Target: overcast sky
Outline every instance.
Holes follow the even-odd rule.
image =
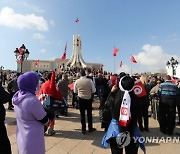
[[[172,56],[180,62],[180,0],[152,0],[148,1],[142,0],[72,0],[1,0],[0,7],[0,65],[4,66],[7,69],[16,69],[16,61],[13,51],[24,43],[31,53],[28,59],[37,59],[48,60],[61,57],[63,53],[64,47],[67,41],[67,58],[70,58],[72,53],[72,44],[73,34],[76,34],[77,25],[74,20],[78,17],[79,18],[78,31],[82,38],[82,54],[85,61],[88,62],[102,63],[105,70],[114,71],[114,61],[116,72],[124,71],[129,73],[132,67],[133,72],[148,72],[146,71],[156,72],[161,69],[165,69],[166,63]],[[120,50],[115,58],[112,56],[114,46]],[[134,56],[138,63],[136,64],[131,64],[130,59],[131,54]],[[120,69],[120,61],[123,61],[123,67]]]

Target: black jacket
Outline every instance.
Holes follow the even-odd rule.
[[[134,129],[137,125],[138,112],[139,100],[137,96],[135,95],[133,91],[129,93],[129,94],[131,98],[131,105],[130,109],[131,115],[131,120],[129,124],[128,123],[127,127],[122,127],[121,129],[122,131],[126,131],[130,132],[130,135],[133,136]],[[112,103],[112,118],[117,119],[115,120],[119,121],[120,109],[124,93],[123,91],[119,90],[115,96],[115,100],[113,105]]]
[[[10,100],[10,96],[8,92],[6,92],[2,86],[1,84],[0,87],[0,122],[4,122],[5,118],[5,109],[3,104],[9,102]]]

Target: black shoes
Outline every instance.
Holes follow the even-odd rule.
[[[56,118],[60,118],[60,116],[58,115],[56,115]]]
[[[92,128],[87,131],[90,133],[96,131],[96,128]],[[82,135],[83,134],[86,134],[86,130],[81,130]]]
[[[86,134],[86,130],[82,130],[82,132],[81,130],[82,134]]]
[[[149,128],[144,128],[144,131],[149,132]]]
[[[92,132],[96,131],[96,128],[92,128],[88,130],[88,132]]]

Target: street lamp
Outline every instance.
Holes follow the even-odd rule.
[[[16,58],[19,62],[21,66],[21,71],[20,71],[22,74],[23,62],[25,59],[26,61],[30,53],[27,48],[26,48],[24,44],[21,44],[23,45],[19,48],[15,48],[17,49],[14,51]]]
[[[178,65],[178,61],[176,60],[172,57],[171,58],[169,62],[168,60],[166,64],[168,68],[171,67],[172,69],[172,74],[173,76],[176,75],[176,69]]]

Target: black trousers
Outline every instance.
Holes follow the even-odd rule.
[[[123,154],[123,148],[119,148],[115,138],[113,138],[109,140],[110,142],[111,153],[114,154]],[[138,147],[136,143],[134,143],[134,140],[132,140],[129,145],[125,147],[125,150],[126,154],[137,154],[138,152]]]
[[[82,130],[85,131],[86,129],[86,124],[85,111],[87,111],[88,127],[88,129],[92,129],[92,99],[83,99],[79,97],[78,96],[79,107],[81,120]]]
[[[11,154],[11,149],[10,142],[8,138],[6,128],[4,122],[1,122],[0,120],[0,154]]]
[[[159,105],[159,118],[160,130],[164,133],[168,133],[166,134],[172,135],[175,125],[175,118],[176,110],[176,106],[174,102],[164,103],[160,102]]]
[[[179,124],[180,122],[180,105],[177,105],[178,116]],[[179,99],[179,101],[180,101],[180,100]]]
[[[138,120],[139,128],[141,129],[145,128],[148,129],[149,127],[149,121],[148,114],[149,102],[145,102],[141,101],[139,107],[139,115]],[[144,127],[143,124],[143,119],[144,121]]]
[[[8,107],[13,107],[12,100],[12,98],[16,92],[10,92],[10,98],[11,98],[8,104]]]

